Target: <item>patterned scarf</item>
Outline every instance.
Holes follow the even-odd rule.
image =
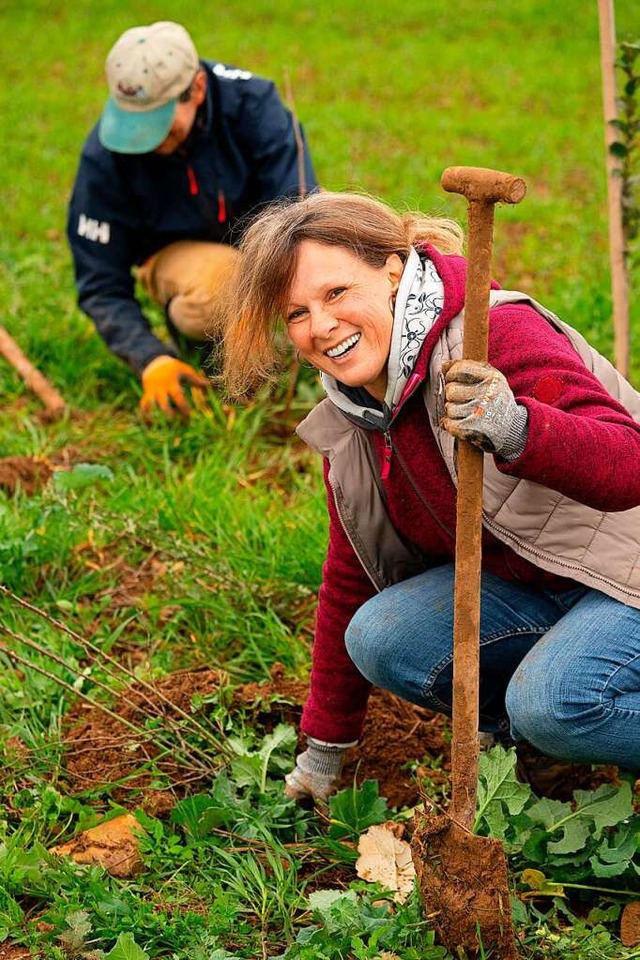
[[[345,415],[367,427],[386,430],[392,420],[394,411],[401,399],[413,372],[418,355],[428,333],[442,312],[444,297],[444,287],[432,261],[419,255],[416,250],[412,248],[405,265],[395,301],[390,350],[387,367],[388,379],[384,402],[381,407],[371,406],[375,402],[363,388],[346,387],[323,372],[321,379],[327,396]]]

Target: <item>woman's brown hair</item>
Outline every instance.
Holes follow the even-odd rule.
[[[223,377],[229,397],[240,397],[247,394],[261,382],[272,377],[281,355],[277,341],[277,333],[296,268],[299,244],[305,240],[345,248],[371,266],[382,267],[390,255],[396,253],[405,262],[411,247],[429,243],[444,253],[461,253],[464,232],[453,220],[431,217],[415,212],[398,213],[381,201],[365,195],[346,193],[318,192],[299,200],[281,202],[271,206],[255,219],[244,235],[236,268],[226,290],[216,325],[224,340]]]

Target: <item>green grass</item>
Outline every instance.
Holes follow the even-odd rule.
[[[54,425],[41,422],[39,405],[6,362],[0,359],[0,456],[32,456],[49,464],[86,462],[103,470],[67,473],[34,495],[0,496],[0,582],[47,613],[48,620],[0,597],[2,625],[43,650],[0,636],[27,664],[0,652],[0,745],[5,753],[0,818],[0,938],[27,944],[44,957],[136,956],[117,936],[130,933],[149,956],[221,960],[229,957],[372,958],[385,948],[404,960],[443,957],[413,901],[393,915],[375,903],[380,892],[356,886],[335,915],[312,909],[306,893],[325,883],[323,871],[353,862],[353,852],[328,838],[319,819],[283,799],[281,777],[295,750],[292,738],[282,743],[255,784],[229,762],[228,745],[235,738],[258,768],[266,730],[244,715],[229,715],[225,690],[197,713],[221,745],[218,754],[194,723],[158,731],[155,721],[140,717],[142,738],[153,732],[200,764],[203,750],[211,757],[210,779],[195,812],[180,806],[170,819],[139,814],[146,827],[144,874],[129,883],[48,859],[43,848],[117,809],[113,787],[71,796],[65,775],[64,718],[80,694],[107,701],[100,683],[120,692],[129,679],[83,647],[81,637],[123,659],[142,682],[184,667],[223,667],[231,684],[267,678],[274,660],[284,663],[290,676],[307,677],[313,611],[327,536],[319,463],[292,438],[293,420],[305,412],[301,394],[293,412],[265,397],[247,409],[228,409],[214,396],[210,416],[195,416],[188,426],[157,423],[147,430],[137,417],[138,385],[128,370],[111,356],[77,308],[64,232],[65,212],[80,149],[104,102],[103,57],[120,32],[133,24],[173,18],[188,25],[202,54],[234,63],[292,85],[297,112],[307,131],[320,181],[326,188],[367,190],[399,206],[466,218],[463,200],[444,194],[438,182],[446,165],[471,164],[510,170],[527,179],[527,199],[496,216],[495,274],[506,285],[526,289],[584,332],[599,349],[612,356],[603,131],[596,4],[542,0],[379,3],[234,0],[215,6],[143,0],[134,9],[121,1],[6,0],[0,8],[3,227],[0,237],[0,320],[67,399],[72,414]],[[561,901],[524,919],[526,957],[631,958],[615,939],[616,906],[600,899],[602,926],[569,913]],[[619,39],[640,35],[640,9],[634,0],[618,0],[616,14]],[[640,382],[638,279],[632,276],[632,370]],[[160,788],[167,785],[162,767],[153,759],[149,767]],[[66,635],[51,619],[61,618],[78,636]],[[292,943],[300,929],[314,941]]]

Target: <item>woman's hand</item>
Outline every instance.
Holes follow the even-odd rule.
[[[297,756],[295,768],[285,778],[285,796],[298,800],[307,797],[318,799],[326,799],[335,791],[342,769],[346,751],[351,744],[330,744],[309,737],[307,741],[307,749]]]
[[[522,454],[526,444],[528,428],[528,410],[517,403],[506,379],[502,373],[487,363],[469,360],[447,361],[442,369],[445,380],[445,415],[441,421],[441,426],[454,436],[471,442],[486,452],[499,455],[508,460],[514,460]]]

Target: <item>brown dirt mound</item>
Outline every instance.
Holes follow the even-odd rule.
[[[25,948],[4,943],[0,945],[0,960],[29,960],[32,956],[31,951]]]
[[[172,713],[166,699],[186,711],[190,710],[194,695],[206,696],[215,693],[224,679],[217,670],[178,671],[156,683],[157,696],[134,684],[117,699],[113,710],[125,723],[90,705],[80,704],[72,712],[65,740],[67,745],[66,774],[73,792],[98,788],[107,784],[120,784],[113,793],[114,799],[124,802],[136,791],[144,794],[144,805],[158,813],[169,808],[197,779],[206,780],[206,774],[188,771],[173,757],[159,757],[157,748],[137,737],[125,722],[142,723],[142,712],[166,717]],[[443,718],[402,701],[385,691],[375,690],[372,694],[361,745],[353,750],[344,771],[343,786],[369,779],[379,780],[381,796],[386,797],[390,806],[410,806],[418,801],[418,789],[405,765],[428,758],[444,758],[444,767],[448,767],[449,749],[444,735],[445,723]],[[271,681],[234,687],[230,709],[248,709],[254,722],[269,731],[277,722],[298,723],[308,686],[300,681],[287,680],[282,669],[275,666]],[[164,792],[154,788],[152,774],[140,771],[141,766],[150,760],[171,781],[172,789]],[[439,770],[429,771],[437,779],[446,779],[446,772]]]
[[[0,488],[13,496],[18,489],[22,489],[27,495],[32,495],[44,487],[49,480],[53,471],[51,466],[44,461],[22,456],[17,456],[0,459]]]
[[[19,456],[0,458],[0,489],[13,496],[19,488],[30,496],[38,492],[48,483],[56,469],[68,470],[80,458],[78,449],[71,447],[66,447],[52,454],[50,458]]]

